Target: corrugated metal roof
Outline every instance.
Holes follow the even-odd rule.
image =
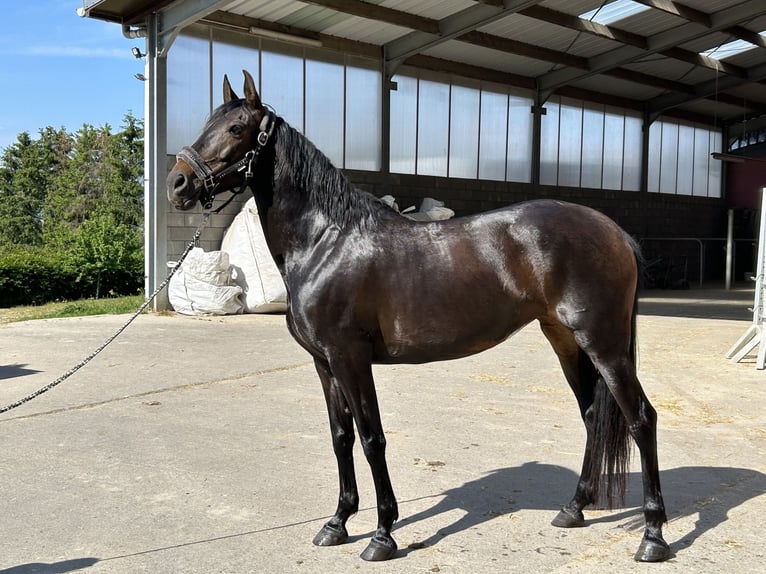
[[[433,19],[443,19],[462,10],[476,5],[476,2],[469,0],[385,0],[379,4],[385,7]]]
[[[408,28],[393,25],[381,26],[379,22],[355,16],[351,16],[344,21],[338,23],[324,30],[323,33],[356,41],[370,43],[376,45],[383,45],[393,41],[411,32]]]
[[[719,62],[699,57],[699,53],[738,38],[766,30],[766,0],[668,0],[604,26],[583,20],[578,16],[603,5],[605,0],[542,0],[513,3],[517,10],[504,10],[498,3],[485,0],[234,0],[215,5],[221,12],[205,12],[206,24],[246,30],[251,26],[270,27],[278,32],[317,39],[334,50],[387,58],[389,69],[412,62],[443,67],[445,72],[454,73],[449,63],[480,80],[493,77],[494,71],[512,75],[526,87],[537,84],[546,95],[576,89],[577,94],[602,102],[614,98],[654,113],[703,114],[719,119],[766,115],[766,44]],[[85,0],[88,15],[122,23],[139,21],[152,11],[172,13],[180,2],[135,0]],[[440,34],[456,22],[457,39]],[[439,60],[416,60],[419,55]],[[726,86],[716,93],[716,85]]]

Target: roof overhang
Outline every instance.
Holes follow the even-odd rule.
[[[379,58],[389,76],[403,65],[519,87],[536,92],[540,103],[556,94],[641,110],[650,118],[663,114],[719,125],[755,118],[766,114],[766,39],[759,34],[766,29],[766,3],[762,0],[717,0],[714,9],[704,0],[638,0],[649,9],[605,26],[578,16],[603,5],[603,0],[449,0],[426,3],[416,0],[214,0],[85,0],[81,13],[85,16],[121,24],[124,30],[145,25],[150,14],[159,14],[159,48],[164,51],[180,31],[193,23],[245,32],[255,29],[281,34],[288,42],[321,44],[324,49]],[[754,49],[731,58],[715,59],[701,53],[737,38],[753,43]]]

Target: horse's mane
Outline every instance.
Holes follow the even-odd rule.
[[[307,200],[310,208],[317,210],[342,229],[374,227],[382,218],[397,216],[396,211],[371,194],[355,188],[321,151],[317,149],[311,141],[281,119],[277,125],[275,136],[275,163],[274,168],[275,182],[280,180],[300,195],[299,199],[304,205]]]

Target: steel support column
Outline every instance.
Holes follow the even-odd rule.
[[[167,218],[168,202],[165,190],[165,182],[167,171],[167,140],[166,136],[167,116],[167,58],[160,55],[159,40],[159,24],[157,15],[150,15],[148,19],[146,45],[145,120],[144,152],[145,156],[145,185],[144,189],[145,223],[145,291],[147,295],[153,292],[165,278],[167,273]],[[169,305],[166,290],[158,295],[153,304],[153,311],[166,310]]]

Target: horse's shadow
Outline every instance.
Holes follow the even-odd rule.
[[[40,372],[40,371],[32,369],[28,369],[26,364],[10,364],[8,365],[0,365],[0,380],[10,379],[12,378],[21,377]]]
[[[569,499],[579,478],[573,471],[559,466],[530,462],[517,467],[499,469],[489,472],[480,478],[444,492],[441,500],[430,508],[401,519],[397,526],[410,524],[455,510],[464,512],[461,518],[428,537],[401,550],[399,555],[403,556],[416,549],[433,546],[445,537],[464,531],[500,516],[522,509],[551,510],[551,519]],[[672,468],[661,473],[663,493],[670,520],[698,514],[694,529],[669,545],[675,554],[692,545],[700,536],[726,521],[730,510],[766,492],[766,475],[753,469],[718,467],[695,467]],[[641,473],[631,473],[624,509],[590,518],[586,507],[586,523],[623,522],[622,527],[631,530],[643,529]],[[562,493],[558,499],[551,498],[551,493]]]
[[[53,563],[30,563],[16,566],[6,569],[0,570],[0,574],[62,574],[90,567],[99,562],[100,560],[96,558],[80,558]]]

